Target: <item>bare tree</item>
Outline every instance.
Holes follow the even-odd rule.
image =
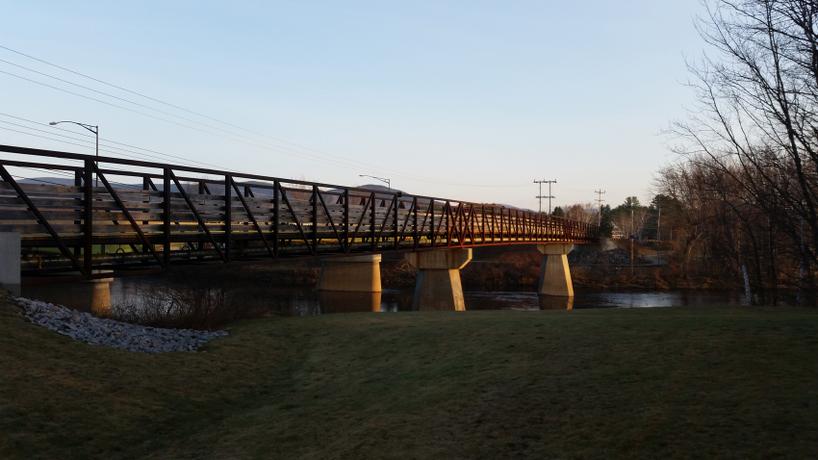
[[[689,67],[695,78],[692,84],[697,94],[698,108],[688,120],[674,124],[674,131],[684,140],[677,150],[688,156],[688,161],[704,165],[724,178],[721,201],[738,219],[733,223],[741,229],[747,245],[744,249],[754,255],[767,250],[767,258],[775,262],[776,238],[784,236],[797,251],[802,267],[802,284],[812,285],[811,267],[818,262],[815,249],[818,245],[818,62],[818,3],[814,0],[707,0],[707,16],[700,21],[700,33],[716,53]],[[762,245],[757,231],[760,226],[767,227],[768,241]],[[756,210],[764,215],[760,220],[751,214]]]

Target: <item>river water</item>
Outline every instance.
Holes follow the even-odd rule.
[[[735,306],[743,305],[744,298],[740,293],[719,291],[631,291],[625,292],[579,290],[573,299],[538,296],[536,292],[479,291],[465,291],[466,310],[526,310],[606,308],[643,308]],[[213,289],[223,295],[233,304],[239,304],[248,310],[269,312],[295,316],[304,316],[331,313],[356,312],[391,312],[412,310],[412,289],[387,289],[380,293],[319,292],[312,288],[300,287],[246,286],[233,289]],[[111,302],[114,307],[139,303],[148,295],[155,294],[162,283],[161,279],[133,277],[117,278],[111,285]]]
[[[205,298],[221,298],[220,302],[246,310],[249,317],[267,313],[295,316],[305,316],[332,313],[355,312],[391,312],[412,310],[412,289],[388,289],[380,293],[363,293],[320,292],[308,287],[286,287],[268,286],[261,283],[248,283],[231,288],[207,286]],[[574,299],[555,297],[538,297],[537,292],[505,291],[465,291],[466,310],[521,310],[611,308],[649,308],[735,306],[746,305],[744,297],[739,292],[716,291],[601,291],[577,289]],[[153,299],[185,293],[182,297],[188,299],[196,297],[203,287],[194,289],[184,285],[171,285],[161,277],[146,276],[118,277],[111,285],[111,303],[114,309],[137,306]],[[65,296],[71,294],[60,285],[37,285],[23,288],[23,296],[65,304],[72,303]]]

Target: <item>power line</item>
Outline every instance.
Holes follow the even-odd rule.
[[[231,137],[244,142],[256,142],[251,139],[243,139],[240,134],[206,123],[187,117],[182,116],[125,98],[70,81],[44,72],[6,60],[0,58],[0,62],[34,73],[38,75],[53,79],[72,86],[123,102],[127,103],[171,117],[178,118],[187,122],[199,125],[211,130],[219,131]],[[174,123],[187,128],[201,130],[195,127],[158,117],[130,109],[132,112],[136,113],[170,123]],[[17,74],[5,73],[19,78],[23,78]],[[126,107],[117,106],[116,107],[128,110]],[[292,150],[291,148],[284,146],[284,148]],[[102,102],[96,99],[92,99],[98,102]],[[275,147],[279,149],[283,147]]]
[[[89,145],[65,140],[24,131],[16,129],[0,126],[1,129],[22,134],[47,140],[85,148],[89,148]],[[123,153],[118,151],[110,150],[107,148],[100,148],[100,152],[105,152],[114,155],[123,155]],[[131,154],[140,156],[144,158],[149,158],[148,155],[137,152],[130,152]],[[34,129],[36,128],[25,127],[25,129],[40,131],[43,131]],[[10,123],[1,120],[0,123]],[[70,136],[62,136],[66,138]],[[85,142],[84,140],[80,140],[81,142]],[[60,135],[55,133],[54,133],[54,135]]]
[[[113,103],[91,96],[86,95],[39,81],[7,71],[0,70],[0,73],[20,79],[58,91],[120,109],[135,113],[143,116],[207,134],[212,135],[220,136],[212,132],[193,126],[173,120],[166,119],[158,116],[128,107]],[[221,135],[223,137],[227,137],[233,140],[263,149],[272,150],[288,155],[297,156],[305,156],[290,152],[284,151],[278,148],[231,136],[230,137]],[[316,160],[332,162],[351,169],[358,169],[362,166],[353,166],[337,160],[322,158],[311,155],[311,159]]]
[[[137,152],[108,144],[114,144],[128,147],[166,157],[185,161],[219,169],[230,169],[219,165],[194,160],[184,157],[120,142],[105,138],[101,138],[101,145],[107,146],[108,148],[115,149],[149,158],[162,159],[156,156]],[[40,131],[52,135],[60,135],[50,131],[57,130],[89,138],[93,136],[85,133],[80,133],[56,126],[51,126],[45,123],[1,112],[0,116],[3,116],[25,122],[42,126],[48,127],[48,131],[43,131],[38,129],[25,126],[25,128]],[[1,123],[13,124],[13,123],[0,120]],[[71,137],[62,135],[62,137]]]
[[[193,123],[207,127],[210,131],[194,126],[165,118],[66,89],[9,72],[0,70],[4,74],[55,90],[158,120],[211,135],[217,135],[260,148],[317,161],[327,161],[351,169],[372,168],[371,164],[330,154],[283,139],[272,137],[214,117],[124,87],[54,63],[0,44],[0,48],[32,60],[115,89],[200,117],[261,137],[294,147],[260,144],[255,140],[247,139],[236,133],[166,111],[95,89],[43,72],[5,60],[0,59],[1,62],[71,85],[108,97]],[[493,188],[520,187],[518,185],[495,185],[460,183],[433,180],[407,175],[397,171],[390,171],[395,175],[420,182],[468,187]],[[224,134],[216,134],[211,130],[217,130]],[[140,147],[130,146],[141,150],[150,151]],[[177,157],[186,161],[195,161],[184,158]],[[316,154],[305,153],[304,151],[316,152]],[[121,145],[129,146],[128,144],[117,143]]]
[[[331,155],[287,141],[262,135],[258,136],[271,138],[277,142],[297,146],[302,149],[319,153],[315,154],[300,152],[292,147],[261,144],[240,134],[189,118],[170,113],[156,108],[72,82],[59,77],[8,61],[0,59],[1,62],[74,86],[108,97],[177,118],[206,127],[205,129],[161,117],[132,108],[113,103],[45,83],[7,71],[0,70],[1,73],[52,89],[141,115],[154,119],[211,135],[219,135],[207,130],[214,130],[222,132],[221,136],[250,145],[270,150],[274,150],[289,155],[301,156],[316,160],[334,162],[353,169],[372,166],[370,164],[359,161]],[[92,78],[81,73],[85,78]],[[126,90],[116,86],[119,89]],[[9,49],[1,45],[5,49]]]
[[[228,126],[258,136],[269,139],[323,155],[332,157],[332,155],[313,148],[290,141],[265,134],[216,118],[194,110],[150,96],[140,92],[133,90],[124,87],[54,63],[46,60],[0,44],[0,48],[35,61],[107,86],[160,104]],[[357,162],[357,160],[348,160]]]
[[[204,118],[254,134],[261,136],[270,137],[252,130],[219,119],[163,100],[108,82],[45,60],[8,47],[0,44],[0,48],[61,70],[125,92],[134,95],[183,111],[190,114]],[[283,139],[282,139],[277,140],[294,145],[299,145]]]

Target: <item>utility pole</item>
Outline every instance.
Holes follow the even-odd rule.
[[[657,222],[657,231],[656,240],[657,238],[656,254],[657,264],[660,264],[661,260],[660,258],[661,246],[661,207],[657,206],[658,213]]]
[[[548,214],[550,215],[552,211],[551,205],[551,201],[554,197],[551,192],[551,188],[552,184],[556,184],[558,182],[555,180],[534,180],[533,183],[539,184],[539,193],[536,197],[539,201],[539,212],[542,213],[542,198],[548,198]],[[547,196],[542,196],[542,184],[547,183],[549,188]]]
[[[601,226],[602,206],[602,203],[606,200],[602,199],[602,195],[606,193],[606,191],[599,189],[600,190],[595,190],[596,195],[597,193],[597,198],[596,200],[598,204],[599,209],[598,220],[598,226]]]
[[[661,207],[657,206],[658,215],[657,220],[657,238],[656,236],[657,241],[661,241]]]

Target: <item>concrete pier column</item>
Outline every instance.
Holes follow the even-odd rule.
[[[0,287],[9,291],[12,295],[19,296],[21,287],[21,237],[19,233],[13,232],[2,232],[0,235]]]
[[[362,292],[381,292],[380,262],[382,258],[381,254],[327,258],[323,260],[318,286],[319,291]]]
[[[550,296],[573,297],[574,293],[572,281],[567,256],[573,248],[573,244],[556,243],[551,244],[543,244],[536,246],[540,253],[544,254],[544,258],[541,265],[538,290],[538,294]]]
[[[472,250],[461,248],[446,248],[434,250],[410,253],[406,255],[407,261],[418,270],[412,305],[414,310],[430,310],[465,311],[465,304],[460,275],[460,270],[472,260]]]
[[[110,315],[112,306],[110,285],[115,279],[111,276],[113,272],[105,270],[94,271],[97,276],[107,275],[105,277],[90,279],[81,282],[77,293],[79,297],[78,301],[90,307],[90,311],[95,315],[104,317]]]

